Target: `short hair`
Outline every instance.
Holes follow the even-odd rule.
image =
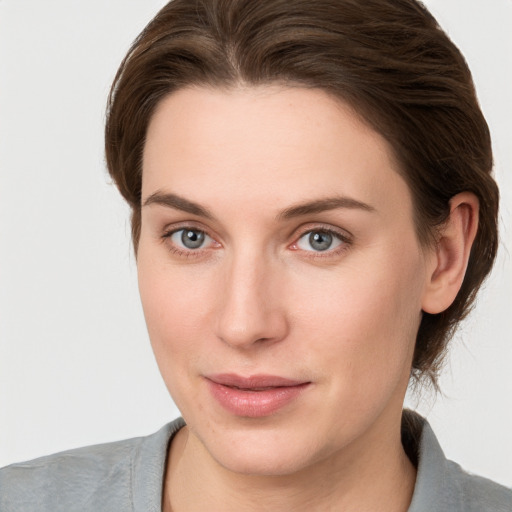
[[[439,314],[423,313],[416,341],[411,376],[417,380],[430,380],[434,385],[449,341],[459,323],[471,309],[477,292],[492,267],[498,247],[497,221],[499,192],[491,173],[493,164],[489,129],[478,104],[471,74],[463,56],[425,7],[416,0],[173,0],[161,9],[136,39],[121,64],[113,83],[108,102],[105,141],[107,166],[112,179],[131,208],[132,237],[136,253],[140,234],[142,157],[148,125],[157,105],[172,92],[188,86],[227,88],[243,85],[279,84],[320,89],[348,104],[375,130],[388,141],[398,164],[398,171],[408,184],[413,199],[415,228],[420,243],[425,246],[435,244],[437,233],[449,215],[449,200],[460,191],[471,191],[480,201],[479,224],[462,287],[451,306]]]

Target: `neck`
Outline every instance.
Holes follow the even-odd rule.
[[[407,512],[411,500],[417,471],[404,453],[400,436],[400,421],[392,428],[374,428],[352,445],[293,474],[272,476],[249,475],[235,473],[218,464],[210,455],[197,437],[185,427],[176,436],[171,445],[164,494],[164,512],[176,512],[196,510],[221,510],[225,512],[247,512],[269,510],[277,512],[293,510],[299,512],[316,510],[323,511],[366,512],[387,510],[394,512]]]

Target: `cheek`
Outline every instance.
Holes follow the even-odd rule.
[[[138,278],[140,295],[148,331],[157,362],[164,376],[168,373],[165,369],[171,366],[180,369],[179,362],[202,346],[206,342],[205,329],[210,320],[211,307],[216,297],[214,283],[191,265],[187,267],[176,267],[169,263],[152,260],[142,253],[138,259]]]
[[[318,346],[328,359],[328,363],[337,365],[354,378],[374,380],[383,378],[387,375],[400,373],[402,368],[408,368],[421,315],[422,271],[421,258],[412,250],[407,258],[387,249],[373,252],[372,257],[357,260],[357,264],[348,264],[319,279],[317,274],[313,283],[304,283],[296,291],[295,303],[302,305],[297,312],[297,321],[302,332],[309,332],[307,339],[315,339]],[[310,290],[306,297],[299,298],[304,288]]]
[[[168,391],[180,411],[188,411],[190,404],[200,404],[196,386],[188,385],[197,378],[192,371],[201,354],[207,353],[208,338],[204,330],[207,315],[208,292],[189,279],[183,273],[171,268],[160,268],[156,265],[147,266],[139,259],[139,288],[149,337],[156,361]]]

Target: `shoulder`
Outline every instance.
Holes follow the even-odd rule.
[[[154,435],[71,450],[25,462],[14,464],[0,470],[0,508],[1,512],[64,511],[115,511],[134,510],[134,504],[137,500],[137,487],[144,485],[151,487],[157,492],[161,485],[168,441],[182,425],[178,420],[167,425]]]
[[[418,437],[417,453],[418,457],[417,476],[413,497],[409,512],[512,512],[512,490],[487,479],[467,472],[454,462],[446,458],[436,437],[427,421],[417,415],[415,420],[419,420],[421,430]]]
[[[125,441],[77,449],[16,464],[0,470],[0,509],[8,511],[21,510],[25,511],[40,510],[63,510],[70,505],[77,510],[85,504],[98,498],[105,499],[107,494],[109,501],[123,509],[129,509],[130,469],[133,452],[140,440],[134,439]]]
[[[447,460],[447,471],[448,479],[452,484],[452,493],[457,495],[453,497],[458,500],[464,506],[463,510],[469,512],[512,512],[512,490],[488,479],[467,472],[454,462]]]

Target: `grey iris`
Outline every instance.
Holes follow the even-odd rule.
[[[312,232],[309,236],[309,242],[311,247],[317,251],[324,251],[330,248],[332,244],[333,239],[332,235],[326,232]]]
[[[183,245],[189,249],[196,249],[200,247],[203,243],[205,238],[205,234],[201,231],[189,230],[183,230],[181,237],[181,242],[182,240]]]

